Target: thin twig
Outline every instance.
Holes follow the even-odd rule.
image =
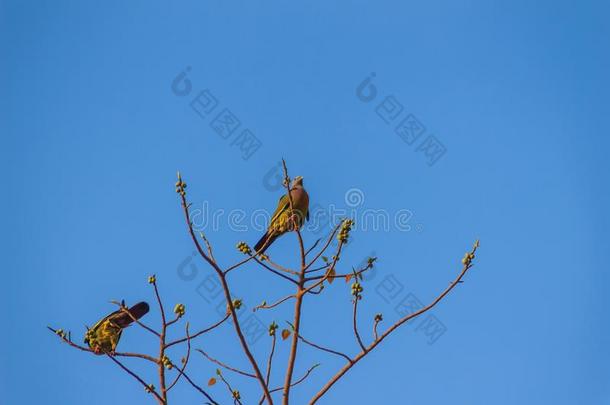
[[[177,344],[182,343],[188,340],[192,340],[206,333],[211,331],[222,324],[223,323],[231,316],[228,312],[222,319],[211,326],[200,331],[194,334],[189,337],[182,338],[171,342],[165,345],[166,349],[172,346]]]
[[[269,271],[293,283],[293,284],[297,284],[299,283],[290,277],[268,266],[263,262],[257,258],[255,258],[255,261]]]
[[[232,302],[232,298],[229,287],[227,283],[225,274],[215,261],[210,258],[203,250],[198,240],[195,236],[184,192],[180,193],[182,205],[186,223],[188,227],[189,233],[200,255],[215,271],[221,283],[225,297],[231,316],[235,330],[243,350],[246,356],[250,362],[257,378],[262,388],[268,403],[272,405],[273,401],[270,393],[263,376],[257,363],[249,348],[242,331],[234,306]],[[181,181],[180,175],[178,180]]]
[[[216,258],[215,260],[213,253],[213,250],[209,241],[205,235],[201,230],[200,232],[200,236],[204,241],[206,245],[209,256],[210,257],[212,261],[216,262]]]
[[[334,237],[341,226],[343,222],[339,222],[341,223],[337,224],[331,233],[324,246],[309,263],[305,267],[305,271],[307,271],[322,255],[327,249],[330,245],[334,238]]]
[[[203,355],[210,361],[230,371],[234,372],[238,374],[252,378],[256,378],[256,375],[240,370],[234,367],[232,367],[212,357],[201,349],[195,349]]]
[[[314,343],[308,340],[301,335],[299,333],[298,337],[302,342],[319,350],[323,351],[340,356],[344,358],[349,362],[352,361],[350,357],[344,353],[331,349],[322,346]]]
[[[156,364],[159,363],[157,359],[151,356],[144,354],[137,353],[119,352],[115,352],[111,354],[116,357],[126,357],[139,358],[147,360]],[[93,349],[79,345],[75,343],[71,340],[64,337],[60,335],[58,335],[59,338],[70,346],[79,350],[91,353],[98,355],[104,353],[96,353]],[[57,330],[51,327],[47,326],[47,330],[48,329],[55,334],[57,334]]]
[[[268,359],[266,377],[266,382],[269,387],[271,370],[272,366],[273,357],[275,352],[276,340],[277,337],[275,331],[272,336],[272,343],[269,356]],[[257,404],[262,405],[264,401],[264,397],[263,395]]]
[[[169,391],[176,385],[186,368],[189,360],[190,359],[191,345],[191,340],[189,334],[189,325],[187,322],[186,327],[186,331],[185,331],[187,338],[187,352],[182,363],[182,368],[177,370],[180,372],[178,374],[172,383],[168,386],[167,391]]]
[[[242,404],[239,397],[235,395],[236,391],[233,389],[229,383],[220,372],[218,375],[223,382],[226,386],[231,394],[231,395],[234,400],[234,404]]]
[[[388,336],[399,327],[408,321],[430,310],[439,302],[456,286],[461,283],[463,277],[472,266],[472,264],[469,259],[464,265],[462,270],[450,285],[428,305],[412,313],[407,315],[400,319],[383,333],[380,337],[373,342],[364,350],[359,353],[349,362],[342,367],[312,398],[309,403],[311,405],[315,403],[345,374],[359,361],[369,353],[383,341]],[[479,245],[477,240],[470,254],[474,255]]]
[[[287,168],[284,158],[282,162],[284,173],[284,183],[286,190],[286,194],[289,200],[290,214],[294,229],[297,234],[301,256],[301,266],[297,291],[295,295],[294,319],[294,334],[292,338],[286,371],[283,390],[283,397],[282,401],[283,405],[288,405],[292,380],[296,359],[301,318],[301,312],[304,295],[304,289],[306,265],[305,251],[303,241],[298,223],[294,223],[294,217],[293,202],[291,194],[291,186]]]
[[[294,298],[295,298],[295,294],[291,294],[281,299],[274,303],[269,305],[265,304],[263,304],[256,306],[253,310],[255,311],[259,309],[271,309],[278,306],[289,299]]]
[[[315,364],[307,370],[307,371],[302,377],[291,384],[291,388],[301,383],[310,375],[313,370],[319,366],[319,364]],[[278,387],[271,390],[270,392],[276,392],[282,390],[282,387]]]
[[[323,238],[318,238],[314,244],[313,244],[305,253],[306,258],[308,254],[315,249],[321,240]]]
[[[155,391],[152,386],[148,384],[141,378],[139,376],[129,369],[118,360],[111,355],[106,352],[107,357],[109,358],[118,365],[125,371],[133,377],[143,385],[148,391],[154,395],[160,404],[167,404],[167,401],[162,398],[160,394]]]
[[[187,353],[185,358],[181,369],[177,368],[178,373],[179,373],[173,383],[169,386],[168,391],[176,384],[182,375],[192,386],[206,397],[210,401],[214,404],[219,405],[206,391],[204,391],[201,387],[196,384],[186,375],[185,370],[187,366],[189,360],[191,349],[191,339],[189,336],[189,325],[188,322],[186,326],[187,344]]]
[[[202,394],[210,401],[215,405],[219,405],[209,394],[198,385],[195,383],[193,381],[184,371],[178,370],[183,377],[198,391]]]
[[[165,355],[165,340],[167,328],[168,324],[166,318],[165,311],[158,289],[156,281],[152,283],[157,302],[159,306],[160,311],[162,320],[162,325],[161,332],[159,338],[159,358],[158,371],[161,395],[165,403],[167,403],[167,391],[165,373],[165,366],[163,362]]]
[[[357,324],[357,310],[358,302],[360,299],[360,295],[356,295],[354,298],[353,303],[353,330],[358,343],[363,351],[367,350],[362,340],[358,331]]]

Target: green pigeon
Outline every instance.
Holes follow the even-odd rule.
[[[91,328],[87,330],[84,341],[96,354],[113,353],[120,339],[123,329],[146,314],[149,310],[149,305],[145,302],[140,302],[128,309],[129,313],[121,310],[116,311],[108,315],[99,321]]]
[[[300,175],[294,178],[290,192],[294,213],[291,213],[290,206],[290,202],[286,193],[280,198],[276,209],[270,221],[268,228],[266,232],[254,247],[254,250],[260,254],[264,252],[278,237],[287,232],[294,230],[294,224],[301,228],[306,220],[309,220],[309,198],[308,194],[303,186],[303,179]]]

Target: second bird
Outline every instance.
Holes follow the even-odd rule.
[[[286,193],[280,199],[277,207],[270,221],[267,231],[254,247],[255,252],[262,253],[280,236],[285,233],[294,230],[295,225],[301,228],[306,220],[309,220],[309,198],[308,194],[303,186],[303,178],[300,176],[296,176],[290,190],[290,196],[292,200],[292,213],[290,207],[290,201]]]

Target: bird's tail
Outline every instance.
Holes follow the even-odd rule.
[[[115,319],[115,323],[122,328],[129,326],[134,321],[139,319],[149,312],[149,305],[145,302],[139,302],[128,309],[129,313],[124,313],[120,316]]]
[[[274,241],[279,235],[277,233],[273,233],[268,230],[267,231],[256,244],[254,248],[254,251],[259,253],[260,254],[264,253],[266,250]]]

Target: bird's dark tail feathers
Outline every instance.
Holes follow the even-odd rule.
[[[276,233],[272,233],[268,230],[257,243],[254,248],[254,251],[259,253],[260,254],[264,253],[268,247],[272,244],[279,235]]]
[[[139,319],[149,312],[149,305],[145,302],[139,302],[128,309],[129,314],[125,313],[122,314],[113,321],[120,327],[124,328],[130,325],[135,320]]]

